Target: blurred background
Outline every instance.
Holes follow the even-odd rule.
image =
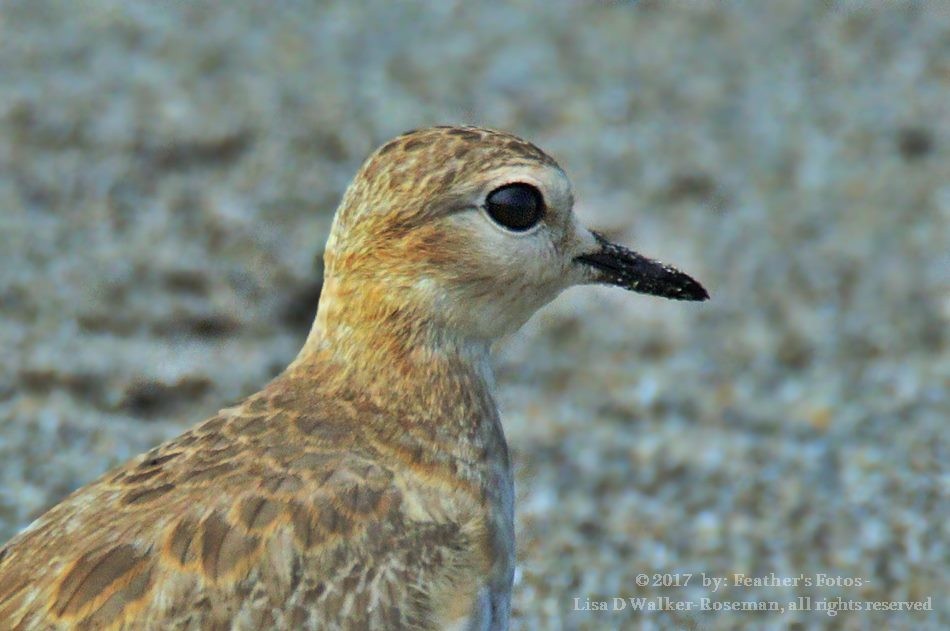
[[[938,2],[854,3],[519,2],[514,4],[346,2],[28,2],[0,3],[0,540],[5,540],[77,486],[260,387],[287,364],[305,338],[320,292],[322,250],[335,206],[357,167],[373,148],[406,129],[440,123],[469,123],[512,131],[548,150],[574,180],[579,220],[620,242],[681,267],[702,281],[714,297],[702,305],[675,303],[604,288],[573,288],[497,352],[499,396],[517,470],[519,551],[513,629],[947,628],[950,624],[950,440],[950,352],[950,8]],[[771,613],[584,611],[584,602],[661,594],[678,601],[828,600],[931,601],[932,610],[913,614],[815,611]],[[700,574],[839,578],[861,586],[702,587]],[[687,588],[638,586],[638,573],[694,573]]]

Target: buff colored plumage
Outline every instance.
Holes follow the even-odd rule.
[[[688,276],[614,245],[575,224],[569,183],[556,163],[533,145],[507,134],[474,128],[441,127],[407,133],[378,149],[362,167],[340,205],[326,250],[326,276],[316,321],[303,349],[288,369],[259,392],[70,495],[0,550],[0,628],[13,630],[56,629],[507,629],[514,562],[512,478],[506,444],[493,397],[488,351],[492,341],[517,329],[535,310],[573,283],[605,282],[675,298],[705,299],[705,291]],[[527,230],[510,231],[485,210],[490,193],[513,183],[538,190],[545,206],[538,224]]]

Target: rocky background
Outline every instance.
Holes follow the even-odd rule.
[[[950,352],[950,10],[940,2],[718,3],[685,2],[355,3],[7,0],[0,7],[0,540],[6,539],[74,488],[261,386],[292,358],[307,332],[320,293],[320,255],[335,206],[357,166],[375,146],[405,129],[439,123],[472,123],[514,131],[553,153],[574,180],[580,220],[639,250],[676,264],[705,282],[714,299],[698,306],[594,288],[569,290],[497,353],[499,395],[517,468],[519,559],[512,626],[516,629],[948,628],[950,581]],[[932,596],[932,610],[918,613],[817,612],[757,613],[588,611],[585,602],[660,595],[692,603],[769,600],[922,601]],[[830,578],[862,585],[703,588],[700,574]],[[638,573],[694,573],[687,587],[640,587]]]

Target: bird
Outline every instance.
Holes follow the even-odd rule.
[[[572,186],[558,163],[537,146],[509,133],[472,126],[439,126],[409,131],[382,145],[367,158],[341,198],[325,248],[323,284],[314,323],[297,357],[264,388],[72,493],[0,548],[0,628],[12,631],[43,630],[408,629],[507,630],[515,565],[513,477],[509,453],[495,399],[490,354],[494,343],[518,330],[537,310],[572,285],[601,284],[672,299],[702,301],[710,296],[700,283],[683,272],[613,243],[576,222]]]

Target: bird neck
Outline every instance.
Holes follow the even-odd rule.
[[[293,374],[324,373],[329,365],[340,388],[356,388],[390,409],[397,403],[386,399],[396,397],[403,403],[433,409],[447,400],[463,398],[471,405],[474,393],[481,393],[494,405],[491,395],[494,383],[490,362],[490,344],[486,341],[454,333],[407,302],[399,300],[398,291],[365,282],[348,284],[328,277],[322,290],[317,316],[303,348],[289,369]]]
[[[414,467],[424,465],[447,476],[464,478],[489,496],[490,487],[510,473],[508,451],[492,391],[494,382],[490,365],[489,344],[451,334],[424,317],[364,283],[357,292],[333,281],[323,287],[317,318],[302,351],[280,379],[308,402],[307,407],[319,408],[326,397],[344,400],[359,412],[357,432],[380,451],[392,451]]]
[[[390,283],[328,276],[324,282],[314,323],[296,361],[306,361],[315,356],[335,358],[350,371],[371,373],[378,376],[382,370],[393,369],[403,373],[418,368],[430,372],[435,368],[431,362],[447,361],[469,365],[481,371],[488,367],[490,342],[452,330],[441,320],[432,316],[430,308],[406,299],[407,290]]]

